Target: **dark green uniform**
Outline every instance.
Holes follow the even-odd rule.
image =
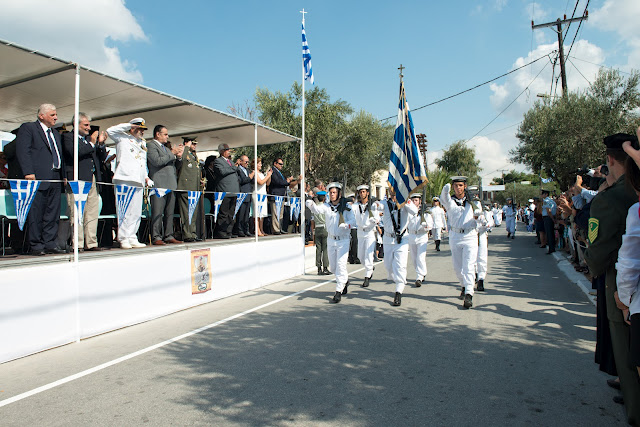
[[[201,174],[198,161],[196,156],[189,147],[185,147],[180,164],[180,169],[178,173],[178,177],[177,190],[185,190],[196,191],[200,190],[200,184]],[[178,197],[179,209],[182,226],[182,238],[187,241],[195,239],[196,235],[196,224],[198,216],[196,211],[193,215],[191,223],[189,225],[188,192],[178,192]]]
[[[615,302],[614,295],[617,289],[615,264],[618,257],[618,251],[622,243],[622,236],[625,231],[628,210],[637,200],[635,193],[625,187],[623,175],[612,186],[597,194],[591,203],[588,231],[589,245],[584,255],[590,270],[595,277],[605,274],[605,287],[607,311],[616,366],[621,383],[621,387],[629,423],[635,425],[640,424],[640,386],[636,366],[631,366],[629,355],[629,326],[624,322],[622,311],[618,309]]]

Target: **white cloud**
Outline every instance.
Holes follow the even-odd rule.
[[[136,68],[135,64],[122,59],[118,48],[114,46],[114,42],[124,43],[132,41],[146,41],[147,37],[136,19],[126,7],[123,0],[59,0],[51,4],[37,0],[23,0],[19,1],[2,1],[2,14],[0,14],[0,38],[30,48],[68,60],[73,61],[113,76],[135,81],[142,81],[142,74]]]
[[[478,136],[468,142],[467,146],[475,150],[476,159],[480,161],[480,166],[483,170],[479,173],[485,183],[490,182],[495,177],[501,176],[502,169],[506,170],[517,169],[516,165],[511,164],[509,158],[509,149],[512,147],[508,147],[500,141],[483,136]]]
[[[508,1],[509,0],[493,0],[493,5],[496,10],[500,11],[507,5]]]
[[[548,13],[539,3],[535,2],[530,3],[526,4],[524,12],[526,16],[537,23],[547,22],[546,21],[548,18]]]
[[[628,49],[627,64],[622,64],[626,69],[635,68],[640,68],[640,33],[638,30],[638,24],[640,21],[640,3],[636,0],[606,0],[602,7],[591,12],[589,16],[589,26],[595,29],[615,32]]]

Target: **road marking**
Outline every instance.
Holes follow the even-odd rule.
[[[162,342],[129,354],[80,372],[20,394],[0,401],[0,408],[62,385],[118,364],[157,349],[192,336],[267,307],[333,282],[333,280],[326,281],[258,306],[186,333]],[[364,270],[364,267],[349,273],[349,276]]]

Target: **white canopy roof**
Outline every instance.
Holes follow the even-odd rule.
[[[179,136],[197,136],[200,150],[216,150],[219,143],[225,143],[232,147],[237,147],[254,145],[254,122],[241,118],[133,83],[103,74],[78,64],[80,76],[79,110],[91,116],[93,125],[98,125],[103,130],[112,125],[129,121],[135,117],[143,117],[151,129],[144,135],[150,140],[152,126],[161,123],[167,127],[173,142],[180,142]],[[0,123],[0,130],[11,131],[26,122],[35,120],[38,107],[43,103],[55,104],[60,122],[70,123],[74,112],[76,63],[57,58],[0,40]],[[298,138],[258,124],[258,145],[298,141]]]

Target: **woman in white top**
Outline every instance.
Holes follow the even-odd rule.
[[[257,170],[257,194],[267,195],[267,185],[270,183],[272,172],[270,168],[266,175],[261,172],[262,164],[262,158],[258,157],[257,160],[257,168],[254,163],[253,169]],[[265,236],[263,229],[263,221],[266,216],[267,218],[267,201],[266,196],[262,202],[258,202],[256,214],[258,218],[258,230],[257,232],[258,236]]]

